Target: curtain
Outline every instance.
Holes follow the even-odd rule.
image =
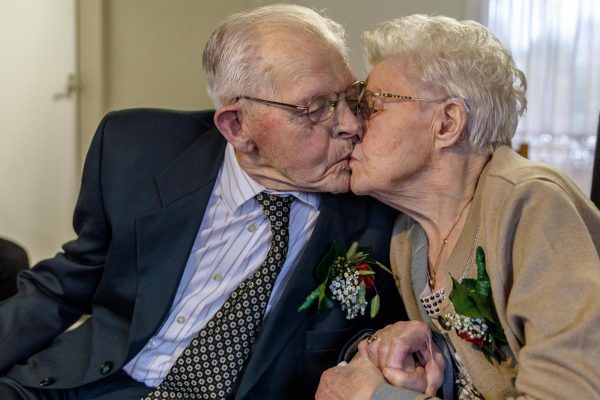
[[[487,21],[489,27],[511,50],[517,64],[525,73],[528,83],[528,108],[518,127],[514,145],[526,142],[529,146],[529,157],[553,164],[568,173],[585,192],[589,193],[597,127],[600,109],[600,0],[488,0]]]

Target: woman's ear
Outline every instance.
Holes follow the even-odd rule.
[[[234,103],[222,107],[215,112],[214,119],[215,125],[228,142],[230,142],[237,151],[247,154],[254,152],[255,146],[253,140],[248,134],[243,123],[243,112],[240,106]]]
[[[445,148],[450,147],[457,143],[462,137],[467,127],[468,116],[466,106],[462,100],[454,98],[450,98],[442,104],[441,115],[442,120],[438,127],[436,134],[436,140],[439,144],[439,148]]]

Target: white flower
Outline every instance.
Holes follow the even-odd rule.
[[[340,302],[342,310],[346,312],[346,319],[352,319],[359,315],[364,315],[366,310],[367,302],[364,297],[360,295],[361,289],[361,285],[358,280],[359,274],[357,271],[351,272],[345,271],[342,276],[337,276],[333,278],[329,286],[334,299]],[[364,284],[362,289],[364,292]]]

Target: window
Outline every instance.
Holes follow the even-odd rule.
[[[570,175],[585,193],[589,194],[597,128],[600,109],[600,2],[596,0],[488,0],[488,26],[511,50],[518,66],[526,75],[528,83],[528,108],[518,127],[514,142],[515,147],[524,142],[529,145],[529,157],[555,165]]]

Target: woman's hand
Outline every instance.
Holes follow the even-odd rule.
[[[358,347],[360,356],[369,359],[381,370],[383,375],[391,384],[430,395],[434,395],[443,383],[443,375],[445,364],[443,355],[431,340],[431,333],[429,328],[425,323],[417,321],[401,321],[386,327],[378,331],[368,339],[361,342]]]
[[[322,374],[315,398],[317,400],[366,400],[370,399],[377,386],[385,382],[383,375],[373,363],[366,358],[356,357],[349,364],[328,369]]]

